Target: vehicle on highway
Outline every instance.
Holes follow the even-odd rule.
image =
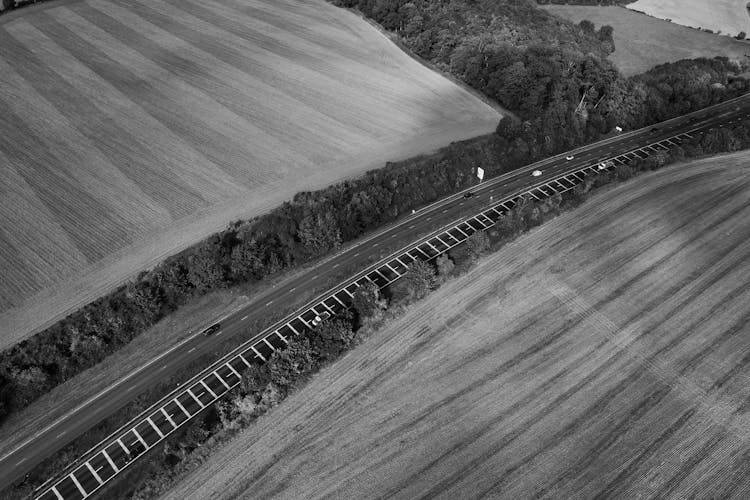
[[[567,157],[566,155],[566,160],[569,161],[574,159],[574,156],[572,155],[568,155]]]
[[[314,328],[324,321],[330,318],[331,314],[327,312],[324,312],[319,315],[315,316],[311,323]]]
[[[653,127],[649,130],[652,132],[656,132],[660,129],[657,127]]]
[[[618,158],[614,160],[619,162],[615,165],[620,165],[622,160],[626,158],[622,154],[627,154],[626,152],[637,146],[628,141],[624,141],[625,137],[622,138],[616,137],[616,133],[611,143],[600,143],[581,150],[582,153],[586,162],[580,160],[576,160],[578,165],[582,166],[575,166],[571,164],[571,167],[565,168],[563,164],[559,164],[559,156],[550,158],[551,162],[556,162],[558,170],[570,172],[576,171],[575,178],[592,178],[585,175],[602,165],[606,166],[597,172],[605,172],[610,170],[606,168],[607,162],[602,160],[595,165],[593,163],[594,155],[612,155],[611,158]],[[87,479],[90,481],[92,477],[89,472],[92,468],[88,468],[90,461],[93,468],[94,472],[98,471],[96,463],[93,461],[98,461],[104,464],[103,458],[107,458],[107,454],[99,453],[91,460],[87,461],[83,467],[82,462],[88,459],[89,455],[85,455],[78,461],[72,462],[70,466],[64,470],[64,474],[55,475],[50,477],[47,483],[48,488],[53,488],[52,484],[56,485],[60,484],[65,488],[69,490],[73,481],[78,482],[76,478],[83,480],[83,479]],[[338,305],[335,313],[320,313],[325,310],[322,301],[320,305],[310,306],[305,309],[301,308],[291,315],[284,318],[284,321],[294,321],[295,332],[299,331],[301,335],[303,328],[301,328],[303,322],[306,328],[312,328],[316,329],[323,321],[327,321],[330,323],[334,323],[334,319],[327,319],[339,312],[338,311]],[[506,203],[502,200],[508,199],[512,196],[516,196],[520,193],[528,192],[529,189],[534,189],[533,186],[541,186],[533,184],[537,181],[526,179],[524,183],[521,172],[520,178],[516,177],[515,181],[522,185],[518,185],[514,182],[506,182],[502,179],[498,179],[499,182],[495,183],[492,187],[497,185],[498,189],[495,194],[501,202]],[[155,407],[160,404],[162,409],[159,409],[161,413],[166,413],[163,420],[160,417],[159,426],[163,426],[165,419],[171,418],[172,414],[167,410],[163,410],[168,404],[170,408],[174,408],[176,404],[182,405],[181,401],[188,401],[192,402],[196,397],[196,395],[202,398],[210,396],[210,389],[206,389],[206,392],[201,394],[191,395],[187,391],[188,387],[192,386],[194,382],[185,382],[190,384],[190,386],[186,385],[184,389],[181,391],[182,395],[179,400],[175,399],[166,399],[169,397],[159,400],[158,403],[154,403]],[[120,407],[123,404],[125,404],[126,400],[123,395],[128,394],[127,391],[119,390],[113,390],[111,393],[111,400],[104,400],[104,398],[98,398],[94,400],[98,406],[104,409],[108,409]],[[447,198],[445,204],[437,204],[433,207],[426,207],[420,210],[420,214],[425,213],[425,214],[440,213],[441,210],[444,210],[444,206],[450,206],[452,210],[456,210],[454,214],[449,214],[444,217],[447,219],[451,219],[455,216],[461,215],[459,204],[455,204],[455,197],[454,199],[453,205],[449,205],[450,198]],[[22,453],[26,454],[25,456],[21,456],[21,450],[10,459],[11,455],[9,455],[9,460],[6,460],[8,464],[26,460],[26,456],[33,458],[34,456],[29,454],[33,452],[39,457],[43,458],[41,454],[48,454],[52,452],[46,448],[42,448],[42,445],[39,446],[40,452],[38,452],[31,450],[32,446],[37,446],[33,442],[24,448],[26,448]],[[99,449],[107,449],[114,444],[115,444],[111,449],[119,451],[122,448],[129,446],[130,441],[137,445],[136,441],[132,441],[132,438],[136,437],[135,431],[127,433],[131,439],[123,445],[116,444],[116,438],[124,436],[124,432],[112,435],[112,439],[106,439],[102,441]],[[283,342],[288,335],[291,327],[283,327],[283,331],[280,327],[272,338],[270,328],[263,331],[263,336],[268,335],[261,340],[267,338],[273,341],[271,348],[281,346],[280,342]],[[659,125],[668,127],[664,134],[659,134],[664,136],[676,134],[680,131],[690,133],[694,129],[700,131],[694,134],[702,134],[703,127],[700,128],[696,125],[689,125],[683,122],[686,120],[680,120],[679,127],[675,125],[675,132],[672,131],[672,126],[668,125]],[[233,362],[218,375],[211,374],[209,371],[202,370],[196,366],[196,377],[202,377],[201,380],[212,381],[219,378],[219,381],[223,381],[225,377],[222,374],[232,371],[229,367],[236,366]],[[260,360],[263,358],[266,351],[261,349],[259,354],[254,352],[249,346],[253,345],[254,346],[261,347],[260,342],[256,342],[257,339],[254,338],[247,341],[247,344],[243,343],[242,345],[242,349],[247,349],[242,353],[251,356],[255,356],[253,360],[257,359]],[[346,302],[346,291],[351,290],[350,284],[346,289],[336,288],[338,295],[330,295],[335,298],[328,300],[327,298],[325,304],[333,303],[331,300],[337,301],[343,304]],[[49,443],[60,441],[61,444],[64,440],[52,439],[53,434],[58,432],[59,427],[51,428],[50,432],[40,435],[45,438],[44,443]],[[80,418],[83,424],[89,425],[84,418],[89,418],[89,415],[97,413],[88,408],[87,411],[75,412],[78,414],[74,414],[74,418]],[[154,414],[153,409],[149,409],[149,413],[143,413],[140,415],[133,418],[132,427],[134,429],[137,422],[144,423],[146,417]],[[309,275],[301,275],[298,282],[290,282],[289,287],[293,291],[295,287],[290,285],[298,285],[298,283],[304,285],[308,282],[315,282],[315,279],[310,279]],[[352,269],[355,266],[369,266],[370,262],[365,259],[366,254],[357,260],[352,259],[351,263]],[[417,243],[423,240],[417,240],[415,235],[414,246],[409,252],[402,255],[413,259],[412,253],[416,255],[416,252],[424,253],[424,251],[417,248]],[[185,422],[189,422],[194,418],[198,416],[197,410],[188,409],[186,410],[179,410],[187,415]],[[487,221],[488,217],[489,213],[486,206],[477,207],[477,214],[483,213],[487,213],[488,215],[483,215],[481,219],[477,219],[477,221]],[[656,139],[644,139],[644,136],[634,138],[643,144],[655,143]],[[233,357],[228,356],[216,361],[217,363],[231,360],[236,361],[240,358],[236,355],[232,354]],[[115,474],[114,478],[119,473],[115,468],[113,473],[112,471],[105,468],[102,474],[102,479],[106,477],[103,473],[111,474]],[[209,332],[212,327],[204,328],[207,335],[218,332],[218,336],[225,337],[222,331]],[[570,182],[572,186],[572,181],[567,180],[568,178],[576,180],[572,177],[564,177],[559,180],[558,184],[566,183]],[[153,426],[153,422],[148,425],[142,426],[149,430],[151,435],[155,437],[154,433],[159,434],[155,429],[153,433],[150,430]],[[56,498],[58,497],[54,489],[47,490],[56,494],[50,495],[46,495],[41,498]],[[490,197],[490,204],[494,206],[498,212],[503,210],[508,208],[504,206],[500,208],[492,203],[492,197]],[[603,150],[607,151],[607,147],[601,147],[606,144],[615,144],[616,147],[609,148],[611,151],[602,153]],[[446,234],[454,239],[457,238],[449,235],[454,234],[458,236],[460,230],[451,230],[451,232]],[[3,469],[3,474],[5,470],[11,470],[10,467],[5,467],[5,462],[0,463],[0,469]],[[223,327],[223,323],[229,321],[229,319],[225,319],[217,318],[216,324],[221,323]],[[78,423],[68,424],[68,422],[60,420],[62,422],[59,426],[66,425],[72,428],[72,425],[78,425]],[[194,349],[195,347],[189,344],[188,343],[182,353],[188,349]],[[193,327],[193,334],[205,331],[203,330],[197,330],[197,327]],[[525,174],[538,178],[534,171],[530,173]],[[205,340],[202,344],[209,344],[216,341]],[[138,381],[142,383],[150,381],[146,378],[144,378]],[[439,240],[445,244],[442,239],[442,234],[439,238],[430,241],[437,241]],[[422,243],[418,246],[426,250],[426,244]],[[185,364],[190,363],[190,358],[186,355]],[[389,259],[396,257],[399,254],[395,253],[387,258]],[[709,123],[719,118],[715,116],[713,120],[705,120]],[[387,233],[383,233],[386,235],[380,237],[383,241],[387,237]],[[541,185],[542,192],[546,192],[545,186]],[[177,417],[178,415],[182,421],[182,413],[177,412]],[[401,227],[405,228],[407,224],[412,224],[412,222],[407,222]],[[304,318],[301,320],[297,319],[299,316],[304,314]],[[238,318],[237,312],[233,312],[233,317]],[[243,364],[244,358],[238,362],[239,365]],[[153,373],[153,370],[146,370],[142,371],[145,372]],[[481,227],[477,225],[474,225],[474,221],[472,221],[472,227]],[[557,178],[562,172],[560,172],[553,177]],[[117,462],[117,469],[122,467],[118,464],[121,462]],[[229,335],[232,332],[231,327],[227,334]],[[195,403],[196,405],[201,406],[200,401]],[[478,200],[469,205],[477,203],[482,200]],[[262,345],[265,349],[267,341]],[[594,169],[586,168],[592,165]],[[589,172],[579,170],[584,168]],[[495,217],[493,215],[490,221],[493,221]],[[333,293],[333,288],[327,293]],[[126,454],[128,449],[123,449]],[[665,134],[668,130],[671,134]],[[462,196],[467,192],[461,192]],[[552,186],[554,186],[554,181],[552,181]],[[200,350],[195,354],[200,354]],[[88,486],[84,485],[84,487],[88,489]],[[672,143],[663,143],[667,145]],[[355,283],[352,277],[352,283]],[[126,472],[127,472],[127,469],[122,469]],[[20,475],[20,467],[19,472],[17,475]],[[519,198],[515,198],[517,202]],[[300,328],[296,328],[299,324]],[[86,405],[91,407],[94,405]],[[90,425],[94,425],[93,421]],[[145,435],[144,438],[149,439]],[[137,446],[138,450],[141,446]],[[280,336],[275,338],[275,335]],[[226,382],[229,382],[228,377]],[[649,128],[643,130],[649,130]],[[342,257],[343,260],[346,257]],[[358,273],[356,276],[360,276]],[[253,361],[254,364],[257,361]],[[572,160],[573,156],[570,157]],[[178,423],[177,425],[182,425]],[[569,163],[570,161],[565,162]],[[511,203],[515,204],[516,202]]]
[[[531,174],[532,176],[537,177],[542,175],[542,171],[538,170],[534,170]]]
[[[463,195],[464,198],[470,198],[474,196],[474,193],[472,192],[468,192]]]
[[[203,330],[202,334],[205,336],[209,336],[214,334],[220,330],[221,329],[221,325],[220,323],[216,323],[216,324],[210,326],[204,330]]]

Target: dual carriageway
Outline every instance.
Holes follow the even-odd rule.
[[[743,97],[681,117],[579,148],[566,154],[571,160],[559,155],[489,180],[475,187],[434,203],[366,238],[295,280],[278,287],[260,300],[222,319],[222,333],[228,335],[240,331],[249,315],[262,316],[307,283],[333,273],[337,267],[361,264],[364,270],[317,297],[295,313],[255,336],[177,388],[135,419],[123,426],[69,466],[61,476],[52,479],[37,491],[37,499],[77,500],[93,496],[118,474],[240,383],[240,373],[253,363],[263,363],[276,349],[282,349],[291,337],[303,334],[312,328],[316,316],[337,314],[350,305],[354,290],[366,282],[371,282],[382,288],[399,279],[416,259],[431,260],[460,244],[475,232],[487,230],[525,197],[540,199],[573,189],[587,178],[649,156],[660,150],[668,150],[715,128],[750,117],[750,100]],[[185,342],[159,361],[177,369],[190,359],[189,354],[206,348],[212,339],[197,334],[193,342]],[[372,265],[366,266],[388,242],[405,242],[403,247]],[[127,383],[143,384],[164,376],[163,369],[143,371]],[[136,394],[112,393],[116,395],[102,401],[115,410]],[[415,232],[439,226],[436,230],[413,242]],[[529,175],[535,170],[542,170],[540,178]],[[463,197],[469,190],[474,196]],[[23,452],[22,446],[13,452]]]

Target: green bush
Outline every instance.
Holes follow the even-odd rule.
[[[394,302],[408,303],[423,298],[436,285],[436,271],[432,264],[421,260],[417,260],[411,265],[406,273],[399,280],[389,287],[391,297]]]

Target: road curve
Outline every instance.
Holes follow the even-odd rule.
[[[461,192],[434,203],[386,227],[343,251],[322,264],[271,290],[267,294],[222,320],[222,329],[219,338],[197,335],[188,339],[131,376],[115,383],[108,389],[12,450],[4,450],[0,462],[0,487],[4,487],[22,476],[35,465],[90,428],[119,409],[144,390],[212,349],[215,343],[242,331],[246,321],[263,317],[293,294],[313,282],[336,274],[336,269],[342,266],[368,267],[370,262],[378,259],[383,245],[396,243],[402,246],[415,241],[415,234],[485,210],[496,202],[536,186],[541,186],[553,179],[585,168],[607,159],[618,161],[634,155],[645,155],[658,148],[661,141],[666,148],[668,139],[684,134],[700,134],[711,128],[750,117],[750,96],[744,96],[697,112],[638,130],[626,133],[532,164],[490,180],[470,189],[475,195],[466,199]],[[543,172],[542,177],[531,177],[530,172],[537,169]],[[565,160],[566,155],[574,155],[574,160]]]

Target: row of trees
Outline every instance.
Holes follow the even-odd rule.
[[[231,395],[215,405],[213,413],[194,425],[193,432],[186,432],[176,441],[165,446],[163,454],[152,459],[149,475],[138,487],[134,497],[143,500],[160,496],[186,470],[197,466],[212,450],[204,444],[229,438],[235,432],[250,425],[256,418],[278,404],[293,390],[301,385],[323,365],[338,358],[354,344],[363,326],[376,327],[382,323],[383,311],[396,305],[407,304],[423,298],[448,279],[469,269],[481,255],[515,238],[522,233],[584,202],[596,188],[612,183],[625,181],[640,173],[659,169],[671,163],[693,157],[750,147],[750,120],[733,126],[714,130],[681,146],[668,151],[660,151],[643,160],[638,159],[611,172],[588,178],[573,190],[541,200],[526,199],[508,213],[490,230],[473,234],[468,240],[432,262],[416,261],[402,279],[382,293],[373,284],[357,289],[351,314],[325,322],[304,338],[294,338],[286,350],[274,354],[267,364],[249,367],[243,375],[243,382]]]
[[[289,393],[303,384],[323,366],[337,359],[354,345],[361,328],[380,322],[388,305],[403,304],[422,297],[437,285],[437,270],[432,264],[418,260],[393,290],[386,291],[389,301],[374,284],[369,283],[355,290],[352,310],[322,323],[303,337],[293,337],[283,351],[276,351],[263,365],[252,365],[242,372],[242,383],[221,400],[201,419],[195,422],[164,446],[163,453],[152,457],[148,467],[149,475],[137,470],[137,480],[126,484],[124,495],[138,499],[154,498],[165,492],[182,471],[196,466],[211,453],[212,446],[226,440],[285,399]]]
[[[488,173],[500,173],[516,165],[501,164],[497,140],[491,136],[454,144],[433,155],[392,164],[383,169],[369,172],[360,178],[340,183],[320,191],[300,193],[291,201],[267,214],[248,221],[240,221],[144,273],[128,284],[88,305],[47,329],[0,353],[0,418],[27,405],[52,388],[99,362],[149,327],[187,302],[212,290],[262,280],[281,271],[307,263],[417,207],[471,185],[475,166],[484,166]]]
[[[747,90],[749,81],[735,74],[739,69],[725,58],[688,60],[660,66],[640,76],[624,80],[606,58],[612,31],[564,22],[524,1],[482,0],[419,1],[345,0],[346,6],[354,6],[400,34],[406,45],[517,113],[519,119],[502,119],[495,134],[452,144],[435,154],[398,162],[319,191],[301,193],[270,213],[247,221],[240,221],[165,262],[112,293],[88,305],[49,328],[0,354],[0,418],[25,406],[50,389],[99,362],[178,307],[211,290],[262,280],[281,271],[303,265],[418,207],[473,184],[477,167],[483,168],[488,178],[607,134],[617,124],[629,128],[641,126],[730,98]]]
[[[290,350],[276,353],[268,365],[251,367],[247,372],[242,386],[221,402],[203,419],[192,424],[165,446],[164,453],[152,457],[144,469],[136,469],[133,483],[141,487],[135,498],[150,498],[165,490],[171,480],[184,469],[200,463],[210,452],[212,443],[249,424],[283,399],[287,393],[302,383],[324,363],[334,360],[360,339],[363,327],[371,330],[374,317],[376,326],[386,309],[422,298],[447,279],[466,270],[488,249],[495,248],[563,211],[580,205],[596,187],[628,179],[640,172],[654,170],[683,159],[721,152],[734,151],[750,147],[750,119],[711,131],[669,151],[661,151],[643,160],[637,160],[626,166],[621,166],[613,173],[590,178],[574,190],[539,201],[528,199],[516,207],[487,232],[473,234],[468,241],[429,263],[417,262],[402,279],[382,292],[371,284],[360,288],[354,293],[352,314],[326,321],[304,339],[297,339]],[[76,456],[92,445],[87,442],[80,450],[71,447],[66,451],[68,459],[59,459],[43,473],[34,476],[42,480],[54,474]],[[120,422],[98,432],[102,437],[118,426]],[[137,410],[130,408],[127,415],[136,415]],[[149,401],[140,401],[141,408],[149,405]],[[19,490],[28,491],[29,485],[22,485]],[[144,482],[139,482],[142,476],[148,477]],[[148,476],[142,470],[150,470]]]
[[[417,207],[471,185],[476,167],[482,167],[490,178],[540,158],[571,148],[587,139],[600,136],[608,126],[581,128],[583,121],[571,116],[569,126],[553,128],[541,118],[522,121],[506,118],[500,122],[496,134],[453,144],[434,155],[399,162],[320,191],[302,193],[269,214],[247,221],[239,222],[165,262],[112,293],[90,304],[56,324],[0,354],[0,416],[24,407],[45,392],[100,361],[150,326],[188,301],[212,290],[248,282],[256,282],[280,271],[307,263]],[[720,60],[699,60],[668,65],[642,76],[639,81],[650,90],[644,106],[633,106],[635,116],[619,121],[640,125],[646,124],[644,116],[670,117],[735,95],[747,83],[739,78],[733,88],[706,85],[694,88],[675,75],[690,75],[716,66],[717,79],[726,63]]]

